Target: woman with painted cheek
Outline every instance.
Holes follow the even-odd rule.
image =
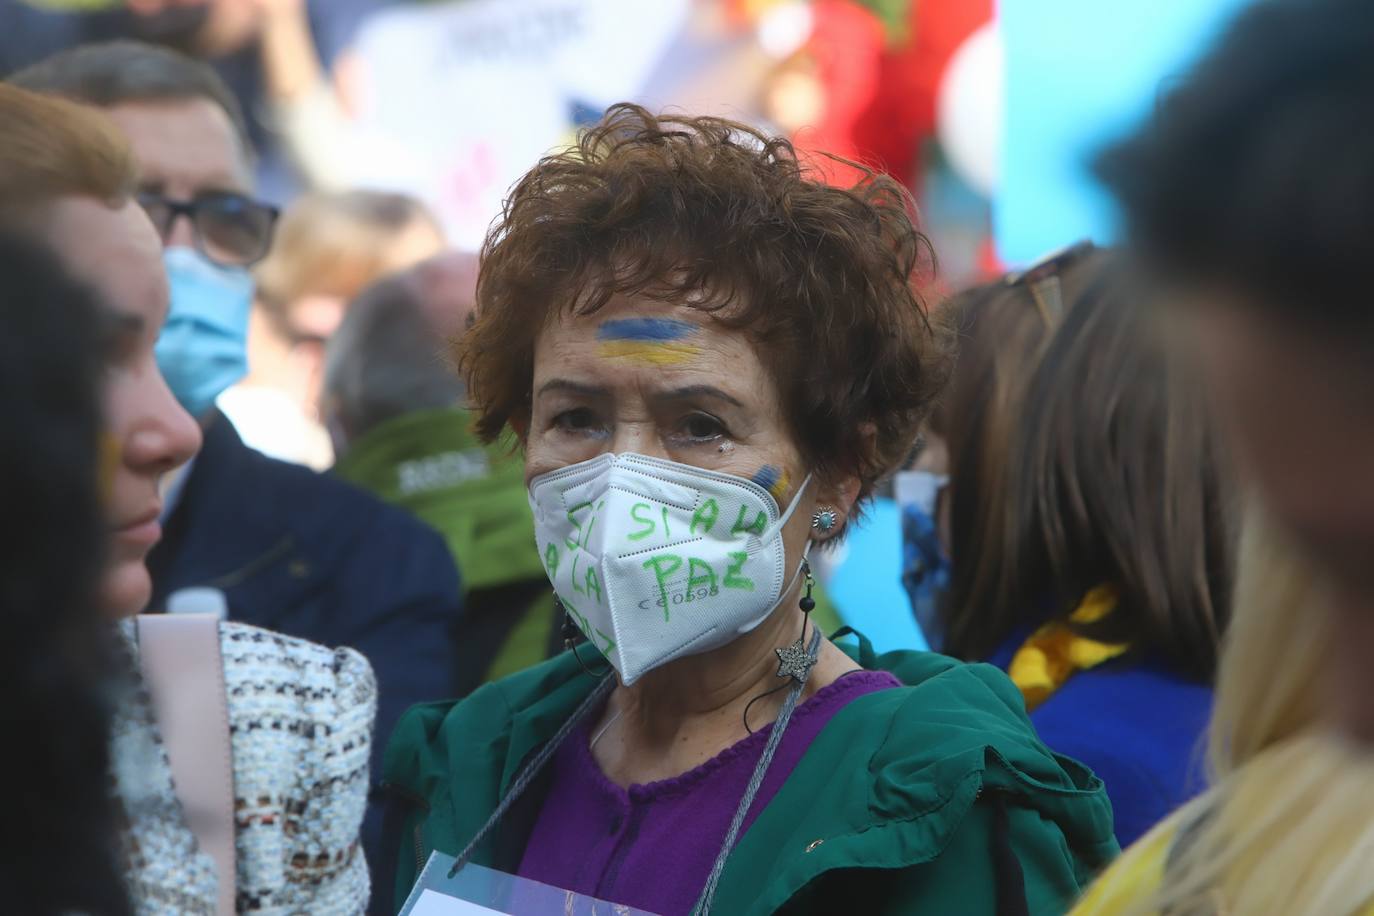
[[[0,615],[7,633],[0,645],[0,700],[6,710],[7,774],[33,801],[20,801],[0,825],[0,877],[8,911],[39,914],[75,912],[113,916],[132,913],[112,841],[117,833],[114,805],[107,792],[109,717],[106,683],[111,661],[99,596],[108,539],[104,500],[114,460],[103,440],[99,392],[107,343],[99,332],[99,304],[92,291],[70,280],[63,264],[47,250],[5,228],[0,235],[0,405],[11,438],[0,454],[0,493],[10,530],[23,533],[0,558]],[[72,860],[84,863],[76,874],[67,866]]]
[[[874,175],[848,191],[814,181],[786,143],[716,118],[662,118],[623,104],[582,137],[578,149],[547,159],[521,181],[484,251],[476,324],[459,346],[480,434],[492,441],[509,426],[522,441],[539,549],[556,596],[587,644],[454,704],[427,704],[404,717],[388,752],[386,780],[416,803],[399,819],[397,903],[404,900],[432,851],[451,876],[471,863],[651,913],[827,913],[858,905],[864,912],[1061,913],[1084,879],[1115,852],[1105,794],[1089,772],[1044,750],[1019,712],[1014,688],[998,673],[920,652],[875,657],[862,638],[842,649],[813,624],[809,551],[840,538],[880,478],[901,464],[946,373],[946,334],[931,324],[911,282],[927,249],[898,186]]]
[[[67,314],[67,348],[37,346],[35,321],[7,322],[5,345],[42,353],[62,384],[28,386],[34,409],[58,409],[68,422],[80,416],[82,406],[71,387],[86,380],[104,428],[101,444],[50,424],[42,436],[48,447],[84,445],[88,463],[99,450],[102,467],[101,549],[95,551],[72,511],[83,492],[76,487],[48,507],[52,522],[72,515],[65,562],[71,587],[90,584],[88,599],[112,625],[112,669],[100,684],[108,721],[108,769],[95,786],[108,800],[115,863],[134,912],[225,913],[241,908],[280,912],[362,913],[370,880],[357,843],[368,791],[368,756],[375,710],[376,683],[367,660],[349,648],[330,649],[233,622],[201,618],[195,623],[210,643],[202,664],[184,664],[189,653],[154,636],[185,624],[166,615],[141,616],[152,589],[146,558],[161,536],[159,482],[166,473],[190,459],[201,442],[199,428],[164,381],[155,350],[169,313],[169,282],[160,235],[135,196],[138,174],[128,142],[113,122],[94,108],[0,83],[0,225],[51,248],[58,264],[25,261],[50,283],[25,289],[23,272],[5,271],[7,311],[60,309],[73,281],[89,289],[94,301],[91,315]],[[54,809],[44,830],[29,830],[34,851],[45,852],[44,838],[60,838],[80,877],[69,866],[58,879],[77,887],[102,868],[81,842],[105,844],[99,832],[75,837],[69,812]],[[4,874],[5,912],[123,911],[107,899],[90,906],[72,896],[57,906],[26,906],[24,881],[16,890]],[[186,749],[199,747],[224,768],[209,791],[188,790],[209,767]],[[98,378],[72,356],[95,336],[103,346]],[[88,800],[89,786],[75,781],[60,790],[64,802]],[[14,769],[13,778],[40,799],[45,785]],[[7,637],[25,646],[23,621],[9,619]],[[78,696],[69,696],[70,722],[78,733],[82,711]],[[46,596],[45,613],[62,614],[63,592]],[[15,531],[28,531],[17,505],[5,502]],[[4,578],[6,596],[23,600],[22,580]],[[41,760],[42,747],[13,743],[32,760]],[[71,734],[67,749],[84,748],[97,765],[102,759]],[[188,697],[189,716],[165,714]],[[61,669],[51,664],[44,682],[60,682]],[[24,865],[22,857],[6,854],[5,866]],[[53,454],[48,474],[58,474],[61,461]],[[64,775],[56,761],[45,779]],[[41,710],[41,691],[28,698]]]

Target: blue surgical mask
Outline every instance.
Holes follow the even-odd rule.
[[[191,248],[179,247],[166,249],[164,256],[171,291],[170,312],[155,349],[158,365],[174,396],[192,416],[201,419],[209,412],[217,396],[247,374],[247,329],[253,294],[253,279],[245,268],[219,267]]]
[[[903,554],[902,580],[909,597],[916,620],[930,648],[939,652],[944,642],[943,626],[940,621],[940,605],[951,579],[951,564],[941,541],[936,515],[939,495],[948,482],[948,477],[923,471],[911,471],[898,474],[894,482],[897,500],[901,509]]]

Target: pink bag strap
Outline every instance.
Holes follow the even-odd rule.
[[[173,775],[176,794],[200,849],[213,858],[218,878],[218,913],[222,916],[235,914],[236,866],[234,787],[227,705],[218,616],[211,614],[139,615],[137,627],[141,666]]]

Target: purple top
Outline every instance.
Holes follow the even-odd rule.
[[[669,916],[689,913],[699,898],[772,727],[763,728],[697,767],[673,778],[623,789],[604,776],[590,750],[591,717],[554,753],[552,784],[532,832],[519,868],[520,876],[593,897]],[[861,671],[843,676],[797,707],[743,825],[741,836],[775,796],[814,739],[837,712],[858,696],[902,685],[889,672]]]

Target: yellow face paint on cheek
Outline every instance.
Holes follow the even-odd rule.
[[[786,470],[770,465],[765,465],[750,479],[756,484],[767,490],[781,506],[790,484],[790,476]]]

